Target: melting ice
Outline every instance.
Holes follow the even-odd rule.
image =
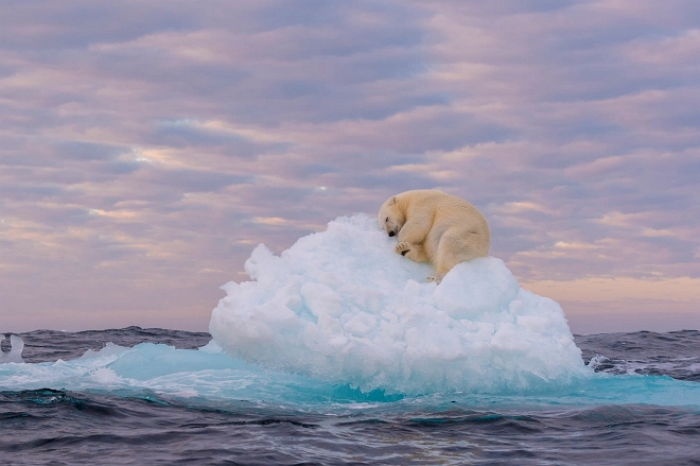
[[[257,247],[244,266],[252,281],[225,284],[226,295],[213,311],[209,329],[216,342],[232,355],[263,366],[339,383],[348,383],[365,391],[378,389],[407,394],[458,392],[496,393],[526,390],[553,383],[566,383],[588,373],[560,307],[556,302],[524,290],[501,260],[492,257],[479,259],[458,265],[438,285],[424,280],[431,270],[427,265],[415,263],[393,252],[394,241],[378,229],[375,220],[366,215],[338,218],[329,224],[327,230],[301,238],[290,248],[277,257],[264,244]]]

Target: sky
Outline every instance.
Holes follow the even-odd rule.
[[[133,325],[205,330],[225,282],[246,280],[242,265],[259,242],[280,253],[301,236],[321,230],[335,217],[361,212],[372,214],[389,195],[409,189],[437,188],[467,199],[483,211],[492,228],[492,255],[503,259],[525,288],[559,301],[575,333],[700,328],[700,3],[695,0],[506,0],[495,2],[448,0],[295,0],[179,1],[5,0],[0,19],[0,330],[95,329]]]

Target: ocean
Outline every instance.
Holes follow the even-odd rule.
[[[19,334],[23,342],[22,361],[0,363],[0,462],[9,465],[206,465],[336,464],[621,465],[699,465],[700,457],[700,331],[688,330],[664,333],[645,332],[580,335],[574,336],[590,375],[522,391],[516,386],[496,393],[460,392],[403,395],[376,390],[364,392],[349,384],[330,382],[282,368],[266,369],[232,358],[210,343],[209,333],[131,327],[122,329],[75,332],[41,330]],[[1,344],[5,361],[13,354],[8,338]]]

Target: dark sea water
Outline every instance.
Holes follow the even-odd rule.
[[[483,396],[460,394],[408,398],[381,393],[363,394],[349,386],[331,387],[298,378],[279,379],[226,360],[226,355],[189,350],[208,344],[210,337],[205,333],[131,327],[123,329],[79,332],[37,331],[19,334],[24,342],[23,363],[0,364],[0,464],[17,465],[340,464],[688,465],[700,465],[700,331],[692,330],[664,333],[642,332],[575,336],[584,359],[597,374],[583,384],[525,395]],[[6,340],[2,346],[7,357],[11,345]]]

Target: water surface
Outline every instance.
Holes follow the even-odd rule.
[[[674,464],[700,464],[700,332],[693,330],[663,333],[644,332],[575,336],[593,376],[586,379],[523,392],[505,390],[500,393],[442,393],[413,396],[380,392],[362,393],[351,386],[329,383],[296,374],[263,369],[232,359],[213,348],[194,350],[209,343],[209,334],[171,330],[132,328],[82,332],[38,331],[20,334],[25,343],[22,363],[0,364],[0,456],[6,464],[439,464]]]

